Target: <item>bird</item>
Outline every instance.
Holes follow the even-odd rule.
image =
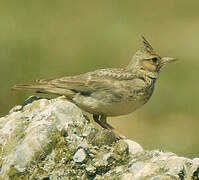
[[[133,112],[148,102],[153,93],[156,81],[159,77],[160,72],[167,64],[176,60],[176,58],[168,57],[161,57],[157,51],[151,45],[144,36],[141,36],[142,44],[135,53],[128,65],[124,68],[112,68],[100,69],[82,74],[73,76],[68,76],[59,78],[47,79],[41,79],[36,81],[38,84],[33,85],[29,84],[14,85],[11,90],[34,90],[38,93],[50,93],[64,96],[83,110],[93,115],[93,120],[103,128],[110,130],[120,139],[125,138],[125,136],[119,134],[117,130],[107,123],[107,117],[125,115]]]

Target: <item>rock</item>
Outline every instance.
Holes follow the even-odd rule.
[[[83,148],[79,148],[81,149],[78,149],[76,153],[74,154],[73,159],[76,163],[83,163],[85,160],[87,156],[86,153]]]
[[[143,151],[143,148],[140,146],[142,145],[140,145],[136,142],[128,139],[124,139],[124,140],[127,144],[129,149],[129,153],[133,154],[132,155]]]
[[[144,150],[138,143],[128,139],[122,140],[118,140],[111,131],[100,129],[96,129],[90,121],[77,106],[62,97],[50,100],[36,97],[31,97],[21,106],[17,106],[10,110],[7,116],[0,118],[0,179],[39,179],[87,179],[92,180],[107,179],[138,180],[143,179],[162,180],[185,179],[199,179],[199,158],[190,159],[178,156],[174,153],[161,151],[157,150],[149,151]]]

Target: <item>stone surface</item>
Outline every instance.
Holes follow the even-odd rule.
[[[78,149],[76,153],[74,154],[73,159],[76,163],[83,163],[85,160],[87,156],[85,150],[83,148],[79,148],[81,149]]]
[[[83,115],[81,110],[76,106],[62,97],[50,100],[41,98],[31,97],[21,106],[17,106],[10,110],[7,116],[0,118],[0,179],[48,179],[52,180],[63,179],[93,179],[97,180],[106,179],[138,180],[147,179],[158,180],[195,179],[199,179],[199,158],[190,159],[178,156],[174,153],[161,151],[157,150],[149,151],[144,150],[139,144],[129,139],[119,140],[109,131],[95,128],[88,118]]]

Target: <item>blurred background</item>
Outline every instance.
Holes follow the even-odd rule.
[[[27,1],[23,0],[19,1],[9,1],[1,0],[0,10],[0,116],[5,116],[12,107],[18,104],[23,104],[24,100],[35,93],[26,91],[20,92],[13,92],[9,89],[15,84],[31,83],[40,78],[49,78],[80,74],[97,69],[109,67],[123,67],[127,65],[134,53],[141,44],[140,35],[144,35],[152,45],[163,56],[177,57],[179,61],[168,65],[162,72],[160,78],[157,82],[155,91],[150,101],[142,108],[131,114],[124,116],[109,118],[109,122],[129,138],[138,142],[146,149],[162,149],[174,152],[179,155],[190,157],[199,156],[199,145],[198,141],[199,131],[199,112],[198,108],[199,102],[199,96],[198,92],[199,86],[198,80],[199,76],[199,1],[193,0],[188,1],[184,0],[174,0],[160,1],[156,0],[144,1],[145,0],[137,1],[128,0],[124,1],[116,0],[105,0],[95,1],[91,0],[83,1],[78,0],[74,1]],[[41,97],[45,96],[40,94]]]

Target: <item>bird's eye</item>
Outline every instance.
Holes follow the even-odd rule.
[[[155,65],[158,61],[158,59],[159,58],[156,57],[152,58],[153,63],[155,63]]]

